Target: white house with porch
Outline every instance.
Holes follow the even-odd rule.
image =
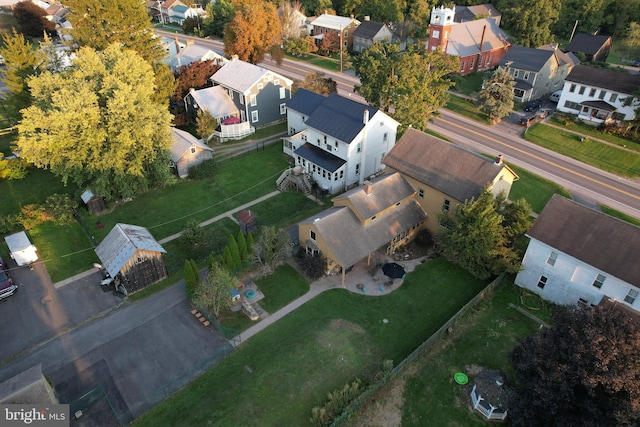
[[[640,101],[635,94],[640,88],[640,75],[592,67],[584,65],[576,65],[566,78],[558,104],[558,110],[577,115],[578,119],[598,124],[613,120],[622,121],[633,120],[636,115],[635,110],[640,105]]]
[[[354,185],[361,184],[368,178],[381,172],[385,167],[382,163],[383,158],[395,145],[397,128],[400,124],[380,110],[335,94],[324,96],[300,88],[287,104],[288,136],[283,139],[283,152],[292,157],[296,172],[301,174],[308,182],[315,183],[318,188],[329,194],[333,194],[344,191]],[[280,188],[289,186],[291,177],[287,171],[278,181]],[[300,188],[305,183],[293,183],[300,189],[308,193],[310,188]]]

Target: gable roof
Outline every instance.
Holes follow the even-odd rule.
[[[140,226],[118,223],[114,227],[99,245],[94,249],[103,266],[112,278],[116,276],[131,257],[139,250],[143,250],[157,252],[166,253],[163,247],[157,242],[146,228]]]
[[[503,163],[497,164],[492,160],[459,146],[414,129],[410,127],[385,157],[382,163],[461,202],[478,197],[487,185],[491,183],[504,168],[510,169]]]
[[[209,147],[190,133],[176,128],[172,128],[173,136],[173,143],[170,148],[171,159],[175,162],[179,161],[186,152],[193,146],[195,146],[203,150],[209,151],[213,151],[213,149]]]
[[[354,37],[358,37],[366,39],[373,39],[385,26],[386,24],[372,21],[364,21],[353,31]]]
[[[633,74],[588,66],[579,64],[575,66],[564,81],[588,85],[612,90],[624,94],[631,94],[640,89],[640,74]]]
[[[343,29],[351,25],[354,21],[357,26],[361,22],[353,18],[327,14],[323,14],[313,20],[312,25],[331,29],[336,30]]]
[[[394,205],[398,202],[414,194],[415,190],[411,186],[400,173],[394,173],[385,175],[374,181],[370,181],[370,191],[368,194],[363,185],[352,189],[338,196],[333,199],[334,203],[343,200],[348,200],[359,214],[360,217],[366,219]]]
[[[577,33],[568,45],[564,49],[565,51],[576,52],[581,52],[585,54],[592,55],[596,54],[611,38],[609,35],[592,35],[584,33]]]
[[[334,255],[339,264],[345,267],[351,266],[372,252],[388,243],[401,232],[410,228],[424,220],[427,216],[423,209],[415,199],[411,198],[407,202],[402,203],[383,215],[364,225],[349,207],[332,207],[301,222],[301,224],[313,224]],[[373,191],[382,191],[383,187],[397,184],[394,180],[384,180],[376,189],[375,181]],[[399,192],[398,197],[405,193]],[[402,199],[398,198],[396,202]]]
[[[238,114],[238,109],[226,92],[222,86],[216,86],[190,91],[187,96],[191,96],[200,109],[207,111],[215,118],[220,118]]]
[[[311,127],[319,131],[346,143],[352,142],[365,126],[363,122],[364,112],[368,110],[370,120],[379,110],[333,93],[332,93],[321,102],[306,121],[307,126]]]
[[[640,263],[637,259],[640,248],[640,228],[631,224],[584,206],[558,195],[554,195],[539,215],[528,233],[529,236],[602,271],[640,288]]]
[[[225,57],[208,48],[205,46],[197,44],[191,44],[184,47],[170,60],[169,65],[173,68],[177,68],[181,66],[190,64],[197,61],[217,60],[219,64],[223,64],[229,61]]]
[[[308,116],[312,114],[319,105],[325,100],[325,96],[316,93],[302,88],[299,88],[287,103],[286,106],[289,108]]]
[[[493,19],[486,18],[483,19],[460,23],[451,24],[446,51],[447,54],[463,57],[512,45],[511,41],[504,31],[497,25]],[[481,47],[482,36],[484,30],[485,34],[484,40]]]
[[[544,50],[552,51],[556,57],[558,61],[559,66],[570,65],[568,66],[572,67],[580,63],[580,60],[571,52],[564,52],[558,48],[558,46],[555,42],[550,44],[544,45],[537,48],[537,49]]]
[[[487,15],[493,17],[501,16],[501,14],[492,4],[488,3],[487,4],[483,4],[471,6],[467,6],[468,10],[476,16]]]
[[[183,14],[189,10],[189,7],[183,4],[176,4],[170,9],[173,10],[175,12]]]
[[[553,56],[553,51],[520,46],[512,46],[500,61],[499,65],[505,66],[510,62],[511,67],[523,70],[535,72],[539,72]]]
[[[236,59],[233,59],[224,65],[214,74],[209,78],[215,83],[230,88],[240,93],[247,94],[255,84],[256,84],[264,77],[270,74],[276,78],[287,83],[288,87],[292,84],[291,80],[272,71],[265,68]]]

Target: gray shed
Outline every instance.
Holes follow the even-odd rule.
[[[166,252],[145,227],[118,223],[97,247],[95,251],[103,266],[110,276],[117,280],[120,284],[124,286],[127,292],[134,292],[159,281],[167,277],[167,272],[161,255]]]

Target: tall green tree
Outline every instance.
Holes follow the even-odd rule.
[[[516,273],[519,269],[521,257],[517,250],[512,246],[513,239],[517,237],[509,234],[509,226],[518,231],[528,227],[527,223],[523,226],[507,223],[501,212],[504,208],[504,198],[494,199],[492,193],[485,189],[477,199],[472,199],[458,206],[454,216],[443,213],[439,219],[443,227],[437,238],[438,244],[445,257],[458,264],[479,279],[484,279],[506,272]],[[513,216],[515,220],[521,216]]]
[[[631,22],[626,37],[623,41],[623,46],[632,54],[640,54],[640,24],[637,22]]]
[[[332,93],[337,93],[337,82],[330,77],[326,77],[324,73],[318,72],[310,72],[305,76],[305,80],[301,82],[295,82],[292,88],[294,92],[301,88],[326,96]]]
[[[406,8],[406,2],[403,0],[368,0],[363,2],[363,3],[357,16],[369,16],[371,20],[377,22],[392,23],[396,23],[404,21],[404,15],[403,13]]]
[[[204,307],[218,318],[224,309],[230,307],[232,303],[230,291],[237,286],[240,281],[221,265],[214,261],[210,265],[206,279],[199,284],[196,288],[194,301],[197,306]]]
[[[510,29],[517,40],[518,44],[527,47],[537,47],[554,42],[554,36],[550,28],[558,21],[562,4],[561,0],[542,0],[526,1],[522,0],[512,4],[508,11],[508,15],[513,17],[513,21],[510,24]]]
[[[513,89],[516,83],[508,70],[501,68],[497,68],[492,72],[487,73],[483,83],[483,87],[479,93],[480,109],[488,114],[489,118],[492,123],[497,123],[503,118],[509,115],[513,108],[514,104],[513,97],[514,96]]]
[[[282,32],[280,22],[274,5],[261,0],[235,0],[234,6],[235,13],[233,18],[225,27],[224,33],[225,55],[238,55],[238,59],[255,64],[261,62],[274,45],[280,45]]]
[[[0,50],[0,55],[4,57],[5,67],[0,67],[0,73],[10,95],[8,100],[18,109],[25,108],[31,104],[31,94],[27,82],[30,77],[37,75],[45,70],[48,65],[47,55],[36,46],[26,41],[24,35],[17,33],[14,28],[13,33],[6,33],[2,35],[3,46]]]
[[[245,262],[247,259],[248,253],[247,242],[244,234],[241,229],[238,233],[237,241],[240,255],[241,262]]]
[[[515,374],[516,392],[509,401],[509,416],[514,427],[541,426],[632,426],[637,424],[640,412],[640,326],[628,311],[616,303],[587,308],[574,307],[556,310],[552,327],[524,340],[509,355]]]
[[[604,26],[606,26],[614,18],[606,15],[606,11],[609,5],[615,2],[612,0],[563,0],[559,20],[552,28],[554,32],[558,37],[569,38],[577,20],[577,32],[583,32],[587,33],[600,32]]]
[[[162,62],[166,53],[161,44],[161,39],[156,37],[144,2],[136,0],[105,1],[99,0],[65,0],[65,4],[70,10],[67,17],[72,26],[68,31],[72,39],[71,45],[79,47],[90,47],[98,51],[102,51],[112,44],[117,43],[125,48],[133,50],[152,65],[154,80],[156,89],[155,100],[168,103],[169,97],[174,93],[175,85],[173,75],[167,65]]]
[[[212,35],[223,38],[225,26],[230,22],[234,15],[234,8],[231,0],[218,0],[215,2],[209,3],[206,9],[207,13],[207,17],[204,18],[202,24],[202,30],[205,35]]]
[[[61,176],[64,182],[72,181],[82,188],[90,184],[93,190],[110,198],[131,196],[154,185],[163,185],[171,178],[168,169],[168,149],[171,143],[170,121],[171,117],[166,108],[153,100],[154,86],[148,82],[152,71],[151,66],[133,51],[122,49],[117,43],[100,52],[86,47],[78,51],[72,68],[57,74],[47,72],[31,78],[29,84],[33,98],[33,105],[21,111],[24,117],[18,126],[19,134],[17,144],[23,158],[38,167],[50,169],[54,174]]]
[[[265,226],[260,229],[259,237],[254,246],[253,256],[255,261],[262,269],[264,273],[271,273],[290,253],[290,238],[287,232],[278,228]]]
[[[407,35],[424,41],[429,35],[429,28],[430,18],[432,7],[436,5],[428,0],[415,0],[410,3],[408,17],[407,17],[409,32]]]

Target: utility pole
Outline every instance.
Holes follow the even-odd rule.
[[[343,50],[342,52],[343,44],[343,36],[342,25],[340,25],[340,34],[339,41],[340,61],[340,70],[341,74],[343,70]]]
[[[577,20],[576,20],[569,40],[570,43],[573,38],[579,21]]]

